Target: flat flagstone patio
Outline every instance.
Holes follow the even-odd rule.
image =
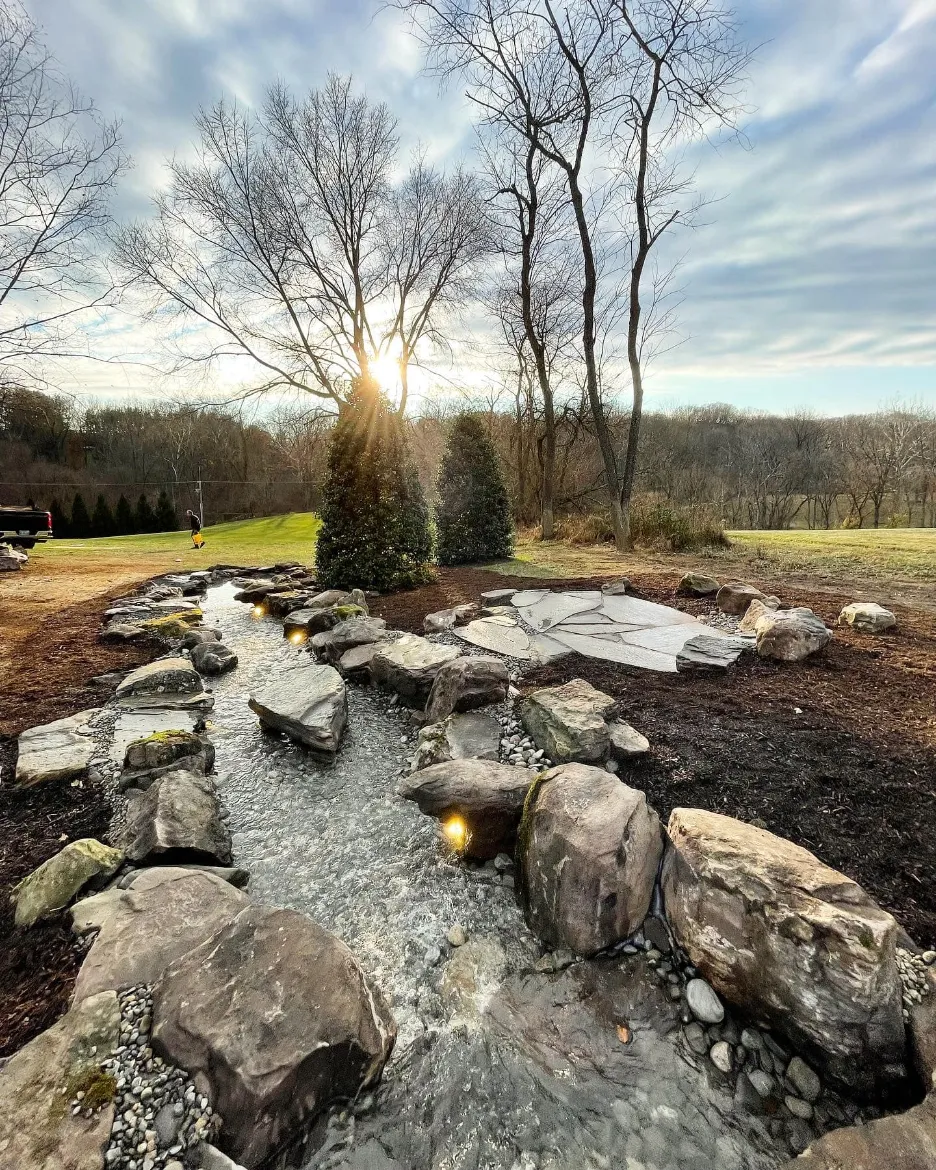
[[[510,608],[493,616],[480,618],[452,631],[473,645],[518,659],[546,663],[572,651],[591,657],[662,672],[677,672],[676,658],[687,642],[700,635],[738,642],[733,636],[673,608],[626,595],[608,595],[596,590],[555,592],[546,589],[519,591],[512,596]]]

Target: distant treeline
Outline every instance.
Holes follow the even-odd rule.
[[[185,405],[80,407],[69,398],[16,388],[0,388],[0,504],[22,504],[30,500],[58,514],[54,531],[93,535],[173,529],[187,508],[199,511],[196,481],[202,480],[205,523],[319,508],[333,414],[301,404],[257,418],[248,417],[244,406],[197,408]],[[832,419],[801,412],[785,417],[717,405],[648,412],[642,430],[637,502],[645,507],[690,511],[726,528],[936,526],[936,419],[930,411],[900,408]],[[485,402],[447,395],[424,407],[421,416],[405,423],[409,448],[425,492],[432,494],[452,417],[469,406],[480,414],[498,452],[518,526],[536,526],[542,501],[544,428],[538,399],[521,388],[495,394]],[[560,536],[578,529],[586,516],[596,537],[606,534],[602,464],[584,404],[572,395],[557,403],[554,499]],[[621,441],[629,415],[608,409],[614,441]]]

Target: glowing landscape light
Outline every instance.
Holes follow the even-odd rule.
[[[263,617],[265,612],[264,607],[258,604],[253,606],[252,609],[253,616],[258,617]]]
[[[468,841],[468,828],[462,817],[452,816],[442,823],[442,831],[449,844],[457,851],[463,850]]]
[[[305,641],[306,637],[305,633],[300,630],[294,630],[289,636],[290,641],[294,644],[298,645]]]

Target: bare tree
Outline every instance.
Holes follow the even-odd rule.
[[[350,79],[331,76],[324,87],[297,103],[283,87],[272,88],[261,111],[253,113],[223,101],[199,115],[200,151],[196,163],[170,162],[171,187],[156,198],[156,222],[132,224],[115,234],[118,260],[149,295],[152,314],[173,314],[181,322],[179,362],[212,366],[227,358],[246,360],[259,377],[252,389],[291,388],[337,404],[354,376],[385,373],[386,364],[397,365],[403,389],[400,411],[404,410],[409,370],[424,350],[443,343],[443,328],[470,295],[476,262],[487,248],[486,220],[473,178],[461,170],[443,176],[418,156],[402,181],[393,182],[398,153],[395,123],[386,107],[353,94]]]
[[[737,113],[737,90],[748,56],[737,40],[733,24],[717,0],[573,0],[560,6],[549,0],[396,0],[397,6],[411,13],[429,48],[435,68],[466,77],[469,97],[478,105],[483,124],[519,135],[564,177],[578,235],[582,306],[581,346],[588,400],[603,464],[616,544],[628,545],[628,514],[635,481],[643,399],[642,339],[646,336],[644,283],[651,254],[669,228],[691,221],[694,205],[687,197],[688,180],[678,163],[677,146],[731,122]],[[617,310],[617,299],[601,292],[602,263],[616,248],[627,249],[629,276],[626,288],[627,356],[633,399],[627,443],[621,460],[609,425],[602,392],[599,338],[608,331],[598,314]],[[617,266],[605,263],[609,275]]]
[[[72,356],[86,315],[104,302],[112,290],[98,263],[102,236],[110,220],[109,201],[115,181],[125,165],[116,124],[104,122],[91,101],[80,95],[60,73],[42,42],[38,28],[17,4],[4,0],[0,9],[0,375],[5,383],[36,381],[51,359]]]

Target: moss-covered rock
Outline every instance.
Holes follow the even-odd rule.
[[[194,626],[198,625],[202,620],[202,611],[197,607],[190,610],[181,611],[154,618],[141,623],[141,628],[157,636],[171,639],[182,638]]]
[[[60,852],[40,866],[15,887],[12,895],[15,905],[15,921],[18,926],[30,926],[37,921],[65,908],[80,891],[96,878],[105,879],[112,875],[124,861],[124,855],[121,850],[109,847],[94,839],[81,839],[68,844]]]

